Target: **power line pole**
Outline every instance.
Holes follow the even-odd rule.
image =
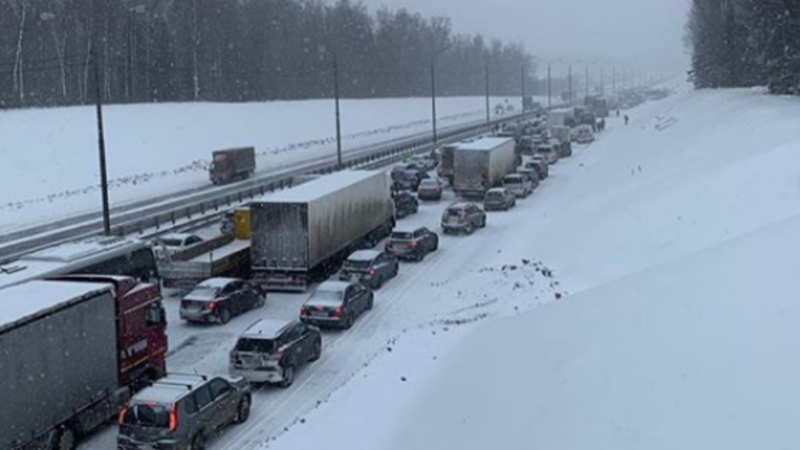
[[[485,92],[486,98],[485,100],[486,104],[486,125],[490,125],[491,121],[490,106],[490,90],[489,69],[489,65],[488,60],[485,65],[485,84],[486,94]]]
[[[526,72],[524,64],[521,68],[521,73],[522,77],[521,81],[522,105],[522,111],[525,112],[526,99]]]
[[[568,82],[568,94],[569,102],[568,106],[572,106],[573,102],[573,84],[572,69],[572,65],[569,65]]]
[[[605,85],[604,72],[604,68],[605,67],[601,66],[600,71],[600,95],[603,96],[605,95]]]
[[[589,97],[590,93],[590,86],[589,73],[589,69],[588,64],[585,68],[585,90],[586,92],[585,97]]]
[[[612,69],[612,94],[616,94],[616,68],[615,65]]]
[[[434,151],[438,146],[437,119],[436,104],[436,89],[435,66],[435,56],[432,56],[430,68],[431,72],[431,82],[432,104],[432,114],[433,136],[433,145]]]
[[[337,143],[337,168],[339,169],[343,168],[342,153],[341,118],[340,111],[340,90],[339,81],[338,58],[337,52],[334,52],[333,63],[334,86],[335,104],[336,137]]]
[[[548,78],[547,82],[548,98],[548,108],[552,108],[552,80],[551,67],[552,66],[548,65]]]
[[[100,75],[99,58],[97,49],[98,44],[97,39],[92,47],[91,54],[92,58],[95,86],[95,99],[98,141],[99,160],[101,183],[102,208],[104,235],[111,236],[110,209],[106,153],[104,134],[103,108],[102,88],[103,82]],[[97,33],[95,29],[95,37],[96,39]]]

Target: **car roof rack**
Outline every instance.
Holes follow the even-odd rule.
[[[194,388],[191,384],[177,383],[178,382],[161,381],[156,381],[150,386],[157,386],[161,385],[168,386],[174,386],[181,387],[185,388],[190,391]]]

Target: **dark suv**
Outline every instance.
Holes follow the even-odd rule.
[[[399,271],[399,264],[396,257],[389,253],[372,250],[362,250],[351,254],[345,262],[339,277],[341,281],[355,281],[369,287],[374,290],[380,289],[386,281],[397,276]]]
[[[443,230],[445,234],[456,233],[462,232],[468,234],[472,234],[476,228],[485,228],[487,221],[486,213],[479,207],[473,203],[455,203],[447,208],[442,215],[441,224]]]
[[[232,375],[240,376],[254,383],[263,383],[278,384],[282,387],[290,387],[295,379],[296,370],[310,362],[318,360],[322,353],[322,339],[319,329],[296,321],[283,321],[262,319],[253,324],[241,335],[230,355],[230,371]]]
[[[210,377],[199,375],[169,375],[135,395],[130,402],[119,414],[118,450],[171,450],[204,449],[208,439],[218,433],[230,423],[243,423],[249,419],[251,404],[251,391],[248,383],[243,378],[231,378],[222,376]]]
[[[439,243],[439,239],[437,234],[424,227],[411,231],[396,231],[391,234],[386,246],[386,251],[402,259],[409,259],[417,261],[421,261],[425,258],[427,254],[438,250]]]
[[[395,205],[396,217],[400,219],[417,213],[419,208],[419,203],[416,197],[408,191],[396,191],[393,195]]]

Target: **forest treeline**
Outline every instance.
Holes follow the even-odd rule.
[[[691,77],[697,88],[767,86],[772,93],[800,95],[800,0],[693,0],[686,30],[687,43],[693,52]]]
[[[346,0],[330,5],[319,0],[0,0],[0,108],[85,104],[93,102],[98,78],[105,101],[115,103],[190,101],[258,101],[280,99],[323,98],[333,96],[333,60],[337,61],[342,96],[353,98],[431,95],[431,61],[435,55],[438,88],[440,95],[479,95],[485,93],[485,67],[489,68],[492,95],[520,95],[523,67],[533,83],[534,59],[521,45],[455,33],[448,18],[427,18],[409,11],[381,9],[373,13],[361,4]]]

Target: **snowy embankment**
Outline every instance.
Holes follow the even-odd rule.
[[[258,172],[263,173],[335,152],[334,106],[331,100],[230,104],[175,104],[110,106],[105,108],[105,124],[112,206],[181,190],[204,187],[209,185],[207,171],[213,149],[255,145],[258,155]],[[8,111],[0,113],[0,179],[4,180],[4,189],[0,190],[0,232],[99,209],[99,177],[94,109],[89,106],[40,110]],[[430,98],[402,99],[343,100],[342,105],[342,127],[345,150],[425,132],[431,127]],[[485,117],[484,98],[439,98],[438,105],[439,127],[445,127],[478,121]],[[509,102],[519,108],[519,99],[508,98]],[[492,104],[505,102],[506,98],[496,98]]]
[[[632,126],[612,128],[601,140],[576,156],[537,192],[536,207],[529,210],[526,227],[514,226],[491,243],[503,252],[484,255],[487,268],[528,255],[553,268],[566,296],[526,311],[537,292],[515,282],[503,283],[503,276],[471,271],[450,278],[448,291],[430,290],[431,303],[461,295],[464,306],[479,304],[485,294],[500,301],[470,310],[475,321],[436,323],[408,331],[338,392],[264,448],[275,450],[322,448],[347,436],[348,450],[509,449],[568,449],[791,448],[800,438],[794,418],[800,415],[800,365],[793,359],[800,336],[800,306],[795,300],[800,284],[795,273],[800,261],[800,127],[795,126],[800,106],[796,99],[766,97],[751,90],[684,93],[631,111]]]

